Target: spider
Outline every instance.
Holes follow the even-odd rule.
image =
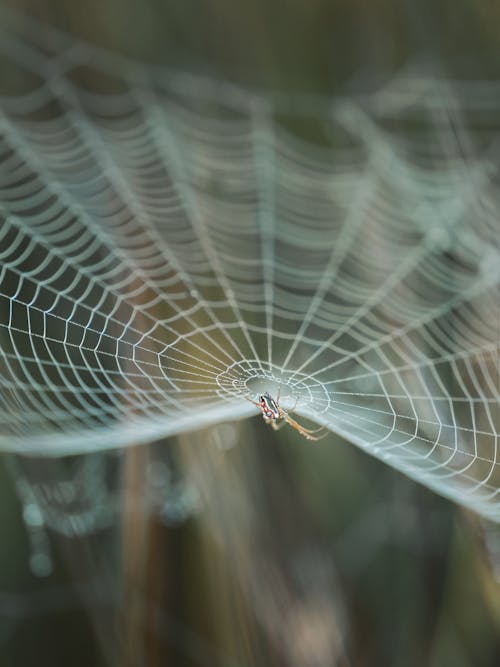
[[[276,431],[280,430],[287,423],[300,433],[305,438],[311,440],[319,440],[326,436],[328,432],[318,436],[313,435],[325,429],[325,427],[321,427],[313,430],[307,429],[299,424],[289,416],[289,413],[280,407],[279,403],[281,388],[280,386],[276,400],[267,392],[259,396],[259,402],[256,402],[245,396],[243,397],[261,410],[264,421],[272,427]],[[297,401],[296,402],[291,412],[295,409]]]

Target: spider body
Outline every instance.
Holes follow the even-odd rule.
[[[287,423],[291,426],[307,439],[312,440],[319,440],[327,435],[327,431],[323,427],[311,430],[299,425],[295,420],[290,417],[289,413],[279,406],[280,389],[276,400],[267,392],[259,396],[259,401],[256,402],[247,397],[244,398],[260,409],[264,420],[268,424],[275,430],[278,430]],[[324,434],[317,436],[315,434],[325,430]]]
[[[272,398],[270,394],[266,392],[264,395],[259,396],[259,406],[262,412],[263,418],[267,421],[280,419],[282,411],[276,401]]]

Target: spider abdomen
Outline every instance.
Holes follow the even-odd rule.
[[[267,392],[259,397],[259,404],[261,408],[263,417],[266,420],[270,420],[279,419],[281,415],[280,410],[275,400]]]

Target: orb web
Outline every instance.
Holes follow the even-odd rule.
[[[3,451],[55,455],[117,448],[256,413],[244,397],[254,398],[260,391],[281,392],[284,403],[421,482],[492,519],[499,520],[499,216],[498,123],[500,88],[496,82],[437,81],[417,69],[404,71],[376,91],[327,99],[304,96],[269,95],[265,98],[220,81],[140,66],[46,28],[21,31],[8,19],[1,26],[0,52],[6,67],[15,67],[21,87],[0,99],[0,331],[0,446]]]

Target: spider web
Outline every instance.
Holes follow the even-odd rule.
[[[491,82],[444,82],[409,68],[374,92],[324,99],[311,96],[257,95],[223,82],[139,65],[44,28],[3,20],[0,39],[2,70],[14,89],[1,97],[0,132],[0,402],[0,449],[17,453],[57,455],[121,447],[256,414],[245,398],[281,389],[281,406],[293,407],[305,425],[322,425],[413,478],[494,520],[499,520],[499,210],[498,129],[500,86]]]

